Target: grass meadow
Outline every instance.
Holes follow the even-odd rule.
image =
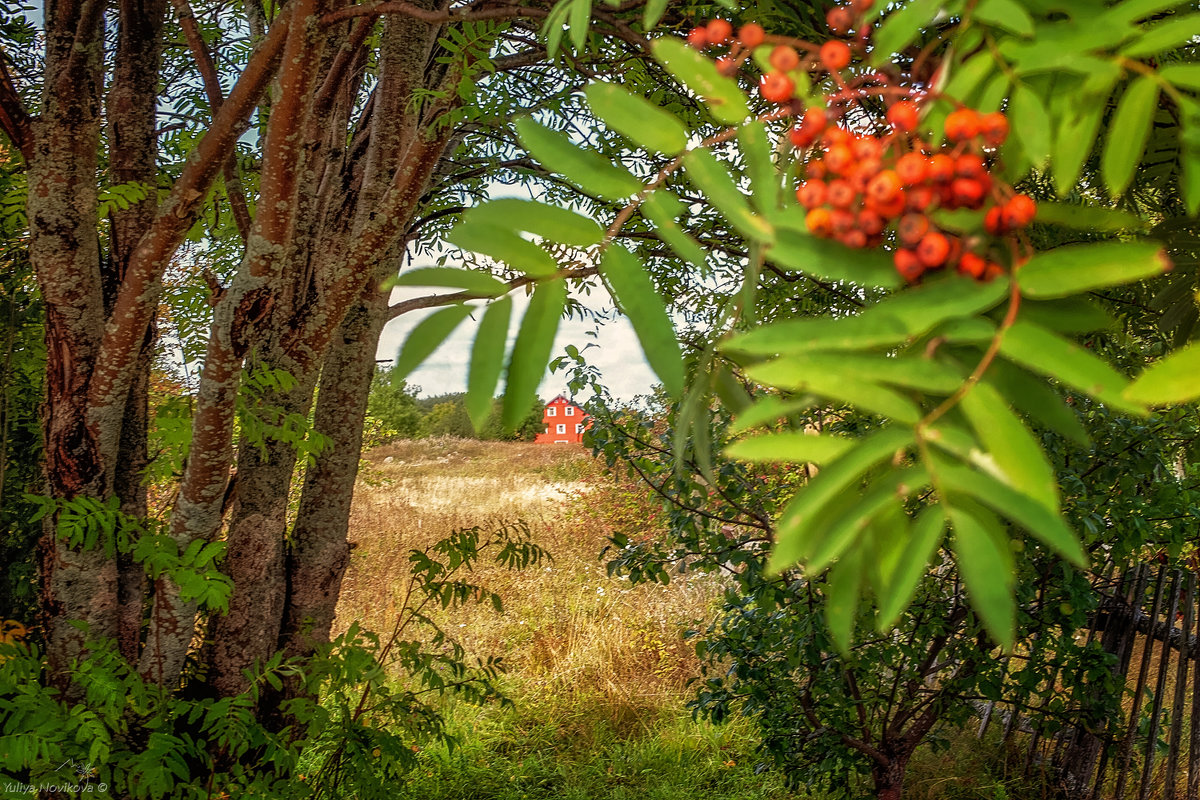
[[[460,746],[433,745],[419,753],[419,767],[396,796],[434,800],[613,799],[803,800],[809,796],[787,789],[783,777],[760,762],[752,723],[741,718],[720,726],[693,720],[685,704],[700,664],[682,632],[712,611],[722,589],[716,577],[692,574],[663,585],[632,586],[625,580],[608,578],[600,554],[612,529],[621,524],[653,525],[656,504],[616,490],[612,479],[581,447],[436,438],[388,445],[369,452],[361,472],[351,522],[352,557],[341,594],[335,633],[356,621],[375,631],[390,631],[408,583],[408,550],[427,547],[457,528],[480,526],[490,529],[521,518],[553,560],[515,573],[487,564],[476,570],[474,579],[503,597],[503,614],[487,603],[433,613],[439,624],[477,656],[502,655],[508,669],[500,684],[516,707],[475,706],[448,698],[443,708]],[[1004,798],[1002,784],[986,777],[988,767],[974,740],[948,754],[919,758],[906,798]]]

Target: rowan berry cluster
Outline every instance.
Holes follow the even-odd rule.
[[[897,271],[907,282],[916,282],[928,271],[949,268],[981,281],[1004,273],[1000,262],[1016,260],[1015,234],[1034,220],[1036,203],[993,176],[997,151],[1008,136],[1008,121],[1001,112],[984,113],[960,106],[945,116],[939,143],[922,131],[921,119],[934,95],[912,77],[869,71],[847,72],[856,51],[863,52],[870,30],[862,20],[873,0],[854,0],[830,10],[826,20],[834,35],[855,37],[850,43],[836,38],[819,45],[769,35],[755,22],[742,26],[735,39],[730,23],[718,19],[691,31],[687,40],[698,49],[729,44],[729,53],[716,61],[720,70],[733,74],[757,47],[772,46],[759,88],[761,96],[795,118],[789,138],[802,157],[797,198],[806,213],[806,226],[816,236],[833,239],[853,248],[890,246]],[[940,212],[982,211],[982,230],[966,234],[950,232],[936,222]],[[828,73],[833,88],[815,98],[796,97],[798,73]],[[886,123],[868,113],[850,114],[869,105],[885,112]]]

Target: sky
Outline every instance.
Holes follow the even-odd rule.
[[[604,383],[615,400],[632,400],[635,396],[647,393],[656,380],[642,354],[640,346],[627,319],[621,317],[603,324],[598,331],[596,322],[573,319],[562,321],[551,352],[551,359],[564,354],[565,347],[570,343],[583,351],[586,345],[595,344],[582,353],[590,364],[600,370]],[[471,347],[480,315],[476,314],[474,319],[468,318],[431,357],[408,378],[409,386],[420,386],[420,397],[465,391]],[[391,321],[383,331],[377,353],[377,359],[394,359],[408,332],[433,311],[424,310],[410,313]],[[561,393],[568,396],[567,384],[569,377],[565,372],[547,374],[540,385],[538,394],[544,402]],[[508,340],[510,348],[528,301],[522,293],[516,293]],[[431,293],[428,288],[402,287],[393,291],[392,302]],[[591,307],[601,309],[606,302],[611,310],[611,303],[602,291],[582,299]],[[582,401],[589,398],[584,394],[575,399]]]

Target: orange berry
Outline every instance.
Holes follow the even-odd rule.
[[[858,198],[858,194],[850,183],[844,179],[838,178],[829,182],[827,189],[827,202],[831,205],[837,208],[846,209],[850,208]]]
[[[867,206],[887,219],[893,219],[898,217],[903,214],[907,206],[907,200],[904,191],[899,191],[896,195],[888,200],[880,202],[868,196]]]
[[[963,178],[957,178],[951,183],[954,203],[958,206],[970,209],[977,209],[982,207],[986,191],[985,185],[982,181]]]
[[[855,137],[848,131],[839,127],[831,127],[826,130],[823,135],[822,140],[827,149],[836,145],[844,145],[851,148]]]
[[[723,56],[716,59],[715,65],[719,73],[726,76],[733,76],[737,70],[737,61],[729,56]]]
[[[916,104],[910,101],[899,101],[891,106],[887,112],[887,120],[896,131],[903,133],[912,133],[917,129],[919,122],[919,114]]]
[[[922,240],[929,231],[930,225],[927,217],[921,214],[910,213],[901,217],[897,225],[897,236],[900,242],[906,246],[914,247]]]
[[[842,6],[836,6],[827,13],[826,20],[828,26],[833,33],[840,36],[847,34],[852,29],[854,22],[854,14],[848,7]]]
[[[781,72],[789,72],[800,66],[800,57],[792,47],[784,45],[779,45],[773,49],[769,57],[769,63],[775,69]]]
[[[1028,195],[1020,194],[1011,198],[1004,206],[1003,217],[1007,226],[1011,228],[1023,228],[1032,222],[1036,215],[1036,204]]]
[[[852,184],[858,192],[865,192],[869,184],[880,172],[882,168],[882,162],[877,158],[870,158],[866,160],[858,162],[851,170],[850,179]]]
[[[827,186],[823,181],[814,179],[803,182],[797,190],[797,198],[801,205],[808,209],[812,209],[824,204],[827,196]]]
[[[706,28],[702,26],[693,28],[687,35],[688,44],[697,49],[702,50],[706,48],[709,44],[708,33]]]
[[[962,142],[975,138],[979,133],[979,115],[973,109],[963,108],[948,114],[944,123],[945,136],[952,142]]]
[[[850,48],[845,42],[835,41],[828,41],[821,46],[819,53],[821,64],[830,72],[837,72],[848,66],[853,58]]]
[[[842,175],[848,174],[855,162],[852,150],[846,145],[842,144],[838,144],[830,147],[824,159],[826,165],[829,170],[835,174]]]
[[[934,189],[929,186],[924,185],[913,187],[907,191],[907,208],[914,211],[919,211],[923,212],[933,206],[936,198]]]
[[[867,188],[867,194],[878,204],[885,204],[891,202],[902,190],[901,180],[893,170],[883,170],[871,180]]]
[[[808,178],[813,179],[824,179],[828,173],[828,169],[822,160],[811,160],[805,166],[805,173]]]
[[[854,138],[851,142],[851,148],[856,158],[860,160],[877,159],[881,157],[883,153],[883,148],[879,141],[872,137],[859,136]]]
[[[982,278],[986,270],[987,263],[985,259],[972,252],[967,252],[962,255],[958,262],[956,269],[958,273],[978,280]]]
[[[924,266],[930,268],[936,268],[945,264],[951,250],[951,246],[947,236],[935,231],[926,234],[916,246],[916,255]]]
[[[993,262],[986,262],[983,278],[984,281],[990,281],[1005,274],[1004,270],[1000,265]]]
[[[761,80],[759,90],[762,97],[769,102],[782,104],[791,100],[795,92],[795,85],[793,80],[781,72],[772,72],[764,75]]]
[[[928,178],[933,181],[938,183],[951,181],[954,176],[955,172],[955,161],[950,156],[943,154],[938,154],[930,158],[928,164]]]
[[[859,228],[853,228],[840,235],[838,238],[840,242],[848,247],[856,249],[862,249],[866,247],[868,243],[868,237],[866,233]]]
[[[1009,132],[1009,124],[1004,114],[1000,112],[993,112],[981,116],[979,122],[979,132],[985,143],[991,147],[999,147],[1005,140]]]
[[[825,111],[821,108],[809,107],[804,111],[799,124],[790,131],[790,138],[794,146],[799,149],[804,149],[812,145],[826,127],[827,119]]]
[[[738,38],[743,47],[750,49],[756,48],[763,44],[765,39],[765,30],[761,25],[755,22],[749,22],[742,26],[738,33]]]
[[[898,273],[909,283],[915,283],[925,271],[925,267],[915,252],[910,249],[897,249],[893,255],[893,262]]]
[[[841,209],[835,208],[830,211],[832,221],[833,229],[836,234],[843,234],[854,229],[857,222],[857,218],[855,214],[845,209]]]
[[[822,208],[816,208],[809,211],[806,216],[806,224],[810,231],[816,236],[824,238],[830,236],[833,231],[833,226],[832,217],[829,210]]]
[[[922,183],[928,175],[928,167],[926,158],[919,153],[911,152],[900,157],[896,162],[895,171],[903,186],[910,187]]]
[[[727,43],[732,35],[732,26],[728,21],[721,19],[713,19],[706,25],[707,35],[710,43],[715,44],[723,44]]]

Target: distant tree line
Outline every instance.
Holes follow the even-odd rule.
[[[481,430],[477,432],[472,425],[464,403],[465,392],[447,393],[421,398],[417,397],[421,388],[396,379],[392,367],[378,369],[372,382],[368,400],[364,446],[371,447],[402,439],[414,439],[435,436],[449,436],[487,440],[533,441],[536,434],[542,432],[543,407],[535,405],[516,430],[505,432],[501,423],[499,399],[494,402],[492,412]]]

